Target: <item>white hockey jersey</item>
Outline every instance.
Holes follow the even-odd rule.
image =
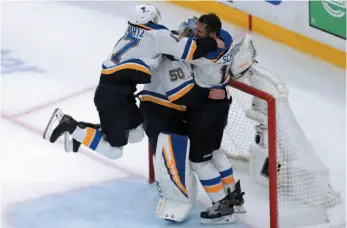
[[[220,38],[224,41],[225,45],[225,49],[219,49],[214,52],[210,52],[205,56],[196,60],[188,61],[194,65],[194,76],[196,84],[204,88],[222,88],[226,86],[230,79],[230,75],[228,73],[233,57],[232,44],[233,40],[230,34],[226,30],[221,30],[220,34]]]
[[[178,99],[188,93],[195,85],[194,80],[193,73],[193,69],[191,64],[185,62],[179,61],[169,56],[165,56],[158,70],[158,77],[160,77],[161,84],[169,101],[174,101]]]
[[[196,42],[191,38],[185,38],[179,39],[174,35],[170,33],[166,27],[158,24],[151,24],[153,23],[135,25],[130,23],[125,34],[116,44],[111,54],[102,66],[102,75],[110,75],[121,70],[128,69],[136,70],[145,75],[137,75],[141,76],[140,83],[146,83],[150,82],[150,77],[152,70],[159,66],[161,59],[161,53],[172,55],[176,58],[186,60],[192,60],[195,51],[197,47]]]
[[[145,85],[142,94],[147,96],[141,96],[141,101],[148,101],[184,112],[188,107],[200,107],[208,98],[210,89],[202,88],[195,84],[193,74],[193,70],[191,64],[176,60],[169,56],[163,56],[163,60],[162,62],[153,75],[151,83]],[[150,94],[151,98],[148,97]]]
[[[186,111],[186,107],[183,105],[178,105],[171,102],[167,94],[168,88],[175,87],[177,81],[175,80],[176,76],[184,74],[183,70],[188,70],[188,68],[180,68],[180,65],[175,64],[186,64],[178,61],[170,61],[167,57],[163,56],[163,61],[158,68],[152,71],[152,79],[151,83],[145,84],[140,94],[140,98],[143,103],[143,101],[152,102],[166,107],[175,109],[179,111]],[[191,73],[187,71],[186,74]],[[170,82],[172,78],[172,85]],[[181,73],[177,73],[178,70]],[[181,70],[176,69],[182,69],[182,73]]]
[[[185,96],[194,88],[195,84],[200,87],[209,89],[214,88],[222,88],[226,86],[230,79],[228,72],[233,57],[232,46],[232,37],[227,31],[222,30],[220,35],[225,43],[225,48],[213,52],[209,52],[205,57],[190,61],[183,62],[167,56],[163,56],[163,60],[153,75],[151,83],[145,85],[142,94],[145,94],[146,100],[168,107],[183,111],[185,111],[186,108],[181,101],[175,104],[175,101]],[[200,92],[195,94],[204,94],[205,92],[200,90]],[[147,96],[151,96],[150,100]],[[145,101],[143,98],[141,100]]]
[[[197,84],[199,87],[212,89],[215,88],[224,88],[228,83],[230,79],[230,75],[228,73],[233,57],[232,42],[233,40],[230,34],[224,30],[221,30],[220,36],[225,42],[225,49],[219,49],[214,52],[209,52],[205,57],[190,61],[176,61],[165,59],[163,61],[158,69],[159,75],[162,78],[161,81],[169,101],[174,102],[185,95]]]

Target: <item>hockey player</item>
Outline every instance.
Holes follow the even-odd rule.
[[[84,123],[78,122],[70,116],[65,114],[59,109],[55,110],[44,132],[44,139],[49,140],[52,144],[64,133],[71,134],[77,148],[80,143],[109,158],[114,159],[121,158],[123,151],[123,147],[129,142],[137,142],[142,140],[143,136],[143,132],[141,124],[143,120],[141,113],[136,104],[134,96],[137,84],[145,84],[150,82],[152,71],[157,67],[161,60],[161,54],[163,53],[172,55],[179,59],[188,60],[199,58],[209,51],[214,50],[218,47],[224,47],[224,43],[219,39],[211,39],[195,40],[191,38],[182,38],[178,39],[175,35],[171,34],[165,26],[158,24],[161,17],[159,10],[151,5],[138,5],[133,12],[128,23],[129,24],[124,36],[118,41],[108,59],[103,64],[99,84],[95,93],[94,100],[99,116],[101,129],[95,129],[99,126],[87,125]],[[56,122],[58,123],[57,127],[52,127]]]
[[[229,68],[233,57],[232,42],[232,38],[229,33],[221,29],[222,25],[220,19],[214,14],[201,15],[195,27],[195,37],[199,38],[214,37],[220,37],[225,43],[226,47],[209,53],[200,59],[192,61],[194,64],[194,77],[195,81],[200,87],[212,89],[223,89],[226,94],[225,99],[215,100],[208,99],[204,105],[196,109],[191,109],[188,113],[186,120],[187,124],[187,133],[190,140],[190,158],[192,170],[196,173],[199,178],[201,183],[213,202],[213,206],[201,213],[202,220],[207,223],[212,222],[230,222],[234,220],[232,216],[235,207],[238,212],[245,212],[242,206],[244,202],[243,195],[240,188],[239,183],[236,185],[230,163],[224,154],[219,150],[220,148],[224,129],[227,123],[227,119],[231,102],[231,98],[227,93],[226,86],[230,78],[228,74]],[[179,99],[173,102],[179,104]]]
[[[211,208],[201,214],[204,223],[220,223],[233,221],[232,213],[234,205],[242,206],[244,200],[239,184],[235,184],[229,161],[219,150],[231,100],[225,97],[226,92],[225,87],[229,79],[227,74],[232,57],[231,42],[231,36],[225,31],[221,29],[221,22],[215,14],[201,15],[194,33],[201,38],[220,35],[226,44],[226,47],[195,61],[194,70],[182,62],[173,62],[163,61],[161,74],[168,75],[160,78],[171,80],[164,80],[171,85],[178,84],[175,88],[166,91],[166,95],[153,93],[158,86],[146,87],[151,92],[146,92],[142,97],[141,107],[144,112],[145,120],[144,127],[149,138],[151,144],[156,144],[156,136],[162,131],[179,134],[183,132],[188,134],[190,142],[190,165],[197,175],[214,204]],[[175,154],[175,145],[166,136],[161,133],[160,137],[163,141],[152,149],[158,153],[166,153],[161,149],[167,145],[172,145],[168,147]],[[165,187],[161,182],[163,190],[171,194],[169,183],[163,179]],[[179,118],[186,109],[189,116],[183,121]],[[156,161],[156,170],[162,170]],[[161,175],[156,173],[156,178],[162,179]],[[207,97],[220,99],[218,102]],[[182,164],[184,167],[185,161],[181,159]],[[166,214],[170,206],[166,206]],[[182,177],[186,182],[189,178]],[[194,71],[194,78],[190,75]],[[158,110],[153,113],[149,110]],[[172,202],[174,197],[170,195]],[[165,119],[166,116],[171,118]]]

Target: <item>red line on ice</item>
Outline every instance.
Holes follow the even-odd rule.
[[[94,86],[92,87],[87,87],[83,89],[80,91],[73,93],[67,95],[47,102],[39,105],[37,106],[32,107],[28,109],[9,116],[4,115],[2,112],[0,115],[7,119],[11,118],[17,118],[30,114],[48,107],[52,105],[57,104],[84,94],[92,91],[96,88]]]
[[[70,94],[54,100],[49,101],[23,111],[19,112],[15,114],[9,115],[1,111],[1,118],[5,119],[16,125],[25,129],[37,135],[42,137],[43,133],[43,129],[38,129],[25,122],[17,119],[29,114],[31,114],[44,109],[52,105],[60,103],[71,99],[89,92],[93,91],[96,87],[86,87],[80,91]],[[121,167],[110,160],[99,157],[99,155],[93,153],[82,149],[80,152],[84,155],[106,166],[111,167],[117,170],[134,177],[143,178],[148,178],[136,173],[126,168]],[[59,144],[63,142],[58,141]]]

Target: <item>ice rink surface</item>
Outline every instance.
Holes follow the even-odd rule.
[[[146,140],[138,144],[125,146],[124,158],[112,162],[88,150],[75,154],[66,154],[61,143],[52,144],[42,139],[43,130],[54,108],[59,107],[79,120],[98,122],[98,116],[93,103],[93,92],[98,82],[102,61],[106,59],[116,42],[124,33],[127,23],[127,16],[135,2],[4,2],[2,10],[1,74],[2,72],[1,149],[3,175],[2,196],[2,228],[67,228],[170,227],[175,226],[155,218],[155,207],[158,199],[155,187],[147,184],[148,157]],[[257,60],[266,68],[275,73],[288,84],[290,92],[290,103],[299,123],[319,156],[329,168],[332,186],[345,195],[346,189],[346,151],[345,147],[346,85],[345,71],[323,61],[316,59],[256,34],[252,34],[258,54]],[[166,3],[155,2],[163,14],[163,24],[175,29],[184,20],[198,14],[192,11]],[[238,216],[237,224],[217,227],[264,227],[266,217]],[[198,215],[200,208],[195,208],[191,216],[181,227],[199,227]],[[246,31],[236,26],[224,23],[223,27],[232,33],[235,39],[241,37]],[[268,210],[246,199],[247,208],[257,216],[257,211]]]

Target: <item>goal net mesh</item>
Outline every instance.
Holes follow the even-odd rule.
[[[270,198],[276,197],[278,205],[285,204],[301,204],[308,208],[317,208],[328,209],[338,204],[341,200],[340,195],[331,188],[329,184],[329,173],[327,168],[316,154],[296,119],[288,101],[288,91],[286,85],[279,79],[260,66],[254,66],[252,71],[238,81],[248,85],[257,90],[266,92],[270,94],[275,98],[276,134],[276,141],[271,143],[276,143],[277,157],[276,156],[278,170],[277,174],[277,196],[270,196]],[[232,96],[233,101],[229,111],[228,123],[223,136],[222,149],[230,159],[249,161],[250,157],[249,149],[251,145],[255,146],[259,146],[256,142],[256,127],[261,124],[257,121],[248,117],[247,113],[251,111],[267,117],[267,103],[259,98],[237,88],[230,87],[229,90]],[[267,135],[266,139],[262,148],[268,149]],[[262,110],[254,110],[260,105],[266,108]]]

